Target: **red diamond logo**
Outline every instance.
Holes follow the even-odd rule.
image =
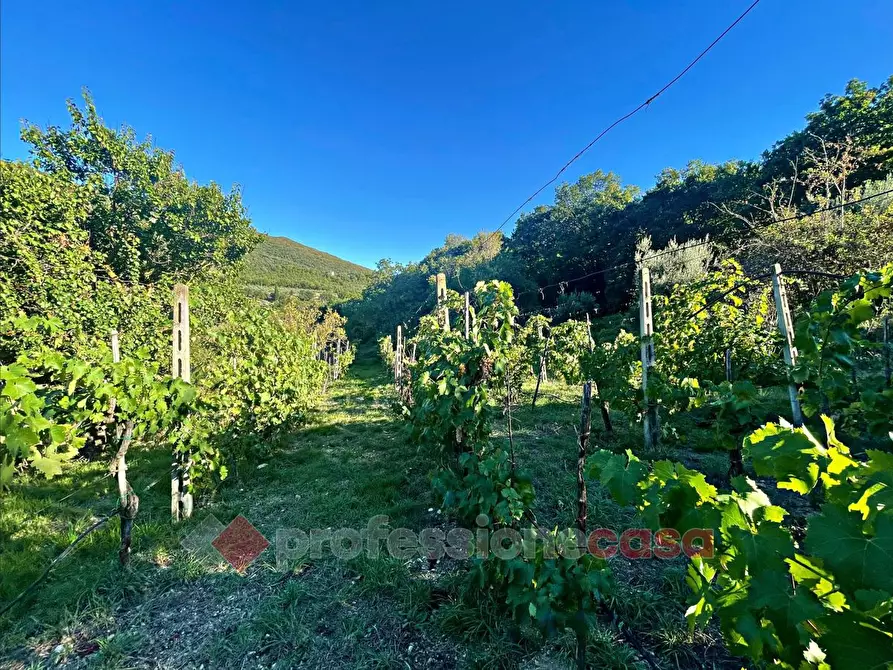
[[[240,514],[213,540],[212,544],[229,563],[234,567],[237,572],[242,573],[251,565],[270,544],[266,538],[246,519]]]

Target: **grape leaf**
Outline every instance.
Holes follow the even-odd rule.
[[[811,517],[807,529],[806,546],[811,554],[820,558],[842,586],[848,588],[851,593],[859,589],[877,589],[893,592],[893,517],[888,510],[877,517],[874,535],[865,534],[859,516],[851,514],[834,505],[824,505],[821,514]]]

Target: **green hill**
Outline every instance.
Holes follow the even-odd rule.
[[[319,300],[334,302],[359,296],[371,279],[372,270],[355,264],[296,242],[284,237],[272,237],[268,236],[248,255],[242,277],[250,292],[259,296],[270,296],[274,294],[294,294],[304,299]]]

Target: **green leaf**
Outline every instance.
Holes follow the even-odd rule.
[[[7,397],[13,400],[17,400],[28,394],[34,393],[37,389],[37,385],[29,379],[22,378],[12,379],[6,382],[0,395]]]
[[[893,513],[885,511],[878,515],[874,533],[863,532],[863,523],[858,515],[851,514],[833,505],[825,504],[820,514],[811,517],[808,524],[806,538],[806,547],[811,554],[822,559],[825,565],[834,575],[836,580],[851,593],[860,589],[868,590],[877,589],[893,592]]]
[[[648,473],[648,467],[631,453],[628,449],[625,456],[604,451],[597,452],[592,459],[593,465],[591,471],[608,490],[617,502],[622,505],[630,505],[638,501],[641,495],[638,485],[645,479]]]
[[[51,478],[62,473],[61,462],[56,459],[48,458],[41,456],[35,456],[31,461],[32,465],[47,478]]]
[[[821,623],[827,630],[818,641],[826,654],[826,660],[834,670],[881,670],[893,664],[893,636],[889,632],[880,630],[863,622],[859,622],[845,614],[837,614],[824,618]]]

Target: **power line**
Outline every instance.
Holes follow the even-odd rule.
[[[561,175],[575,162],[580,158],[596,143],[614,128],[649,106],[655,100],[675,84],[690,70],[730,32],[740,22],[759,4],[760,0],[755,1],[681,71],[672,79],[660,89],[637,107],[619,118],[604,129],[599,134],[574,156],[548,181],[538,189],[515,209],[500,225],[491,235],[498,233],[505,225],[540,193],[558,180]]]
[[[837,210],[856,205],[881,197],[893,194],[893,189],[889,189],[862,198],[815,210],[811,212],[778,219],[773,219],[750,225],[751,229],[759,229],[782,223],[804,219],[814,215]],[[636,266],[636,261],[631,261],[600,269],[580,276],[516,293],[515,297],[537,292],[541,294],[547,289],[564,286],[616,270]],[[677,253],[683,249],[670,249],[650,256],[645,260],[650,261],[668,255]],[[715,242],[717,238],[687,244],[686,250]],[[520,317],[555,309],[546,307],[519,313]],[[805,271],[786,271],[785,274],[821,274],[832,276],[827,273],[809,272]],[[430,298],[426,298],[415,311],[415,315],[429,302]]]
[[[582,149],[561,167],[558,172],[517,207],[490,235],[494,236],[498,233],[528,204],[543,191],[558,180],[563,173],[595,144],[614,128],[649,106],[655,100],[675,84],[705,56],[739,23],[759,4],[760,0],[755,1],[741,14],[718,36],[674,77],[655,93],[634,109],[617,119],[602,131]],[[416,315],[427,302],[426,298],[415,311]]]
[[[883,196],[893,194],[893,188],[861,198],[805,213],[779,219],[774,219],[751,225],[752,229],[763,228],[782,223],[803,219],[818,214],[837,210],[863,203]],[[636,262],[633,261],[619,264],[598,270],[576,277],[525,291],[519,292],[516,296],[537,292],[541,293],[547,289],[557,287],[586,279],[615,270],[635,266]],[[671,249],[650,256],[645,260],[649,262],[666,255],[677,253],[682,249]],[[690,244],[685,247],[686,250],[715,242],[716,240],[708,239]]]

